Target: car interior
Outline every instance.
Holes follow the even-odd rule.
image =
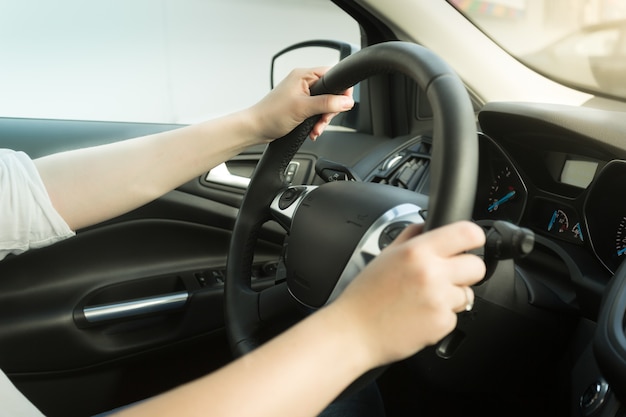
[[[517,11],[511,19],[527,18],[538,1],[453,1],[349,0],[319,1],[358,24],[359,44],[329,36],[296,40],[273,50],[260,72],[265,79],[279,79],[276,68],[300,66],[311,49],[330,51],[338,62],[314,93],[335,92],[355,85],[356,108],[339,116],[317,141],[305,140],[310,122],[268,146],[256,146],[137,210],[77,232],[71,239],[0,261],[0,368],[47,417],[89,416],[150,397],[215,370],[246,353],[330,300],[338,279],[364,268],[365,244],[341,225],[370,209],[374,215],[408,203],[419,210],[399,214],[384,226],[424,221],[429,229],[463,218],[477,222],[491,238],[481,254],[488,266],[488,277],[473,288],[477,297],[472,311],[460,313],[456,329],[438,343],[366,377],[378,384],[388,416],[626,416],[626,268],[621,266],[626,253],[626,97],[559,79],[512,56],[471,18],[481,4]],[[0,147],[24,151],[33,158],[72,149],[103,144],[174,129],[192,122],[107,120],[38,116],[0,114]],[[295,264],[309,272],[322,294],[302,294],[289,273]],[[300,215],[299,205],[313,189],[329,193],[314,215]],[[279,1],[246,4],[238,13],[251,13],[263,7],[282,7]],[[393,240],[393,230],[382,227],[370,237],[382,248],[381,238]],[[219,58],[236,60],[247,45],[233,45],[239,53]],[[570,3],[557,1],[543,10]]]

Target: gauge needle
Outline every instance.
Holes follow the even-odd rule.
[[[516,192],[515,190],[512,190],[503,197],[493,203],[488,207],[488,211],[490,212],[492,211],[502,204],[509,200],[515,196]]]
[[[574,236],[582,241],[584,241],[583,235],[582,233],[582,229],[580,225],[580,223],[577,223],[572,230],[574,234]]]
[[[626,248],[624,248],[620,250],[617,253],[618,256],[620,256],[624,254],[625,252],[626,254]]]
[[[555,210],[551,219],[548,226],[548,231],[552,231],[551,230],[556,220],[558,212]]]

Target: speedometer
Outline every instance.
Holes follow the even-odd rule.
[[[626,195],[626,161],[614,160],[605,165],[596,178],[590,189],[585,202],[585,216],[592,247],[597,257],[613,274],[626,258],[626,199],[615,197]]]

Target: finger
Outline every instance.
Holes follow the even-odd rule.
[[[485,234],[482,228],[468,221],[461,221],[442,226],[420,236],[421,239],[428,240],[428,245],[440,255],[446,257],[455,255],[484,245],[485,241]]]
[[[449,277],[451,282],[456,285],[463,286],[469,286],[477,283],[484,278],[486,271],[486,267],[484,261],[479,257],[472,254],[465,253],[454,256],[448,259],[446,263],[446,271],[444,272],[445,276]],[[462,270],[462,274],[458,272]]]
[[[316,67],[308,69],[301,69],[295,71],[302,71],[301,77],[305,79],[310,87],[316,83],[331,67],[329,66],[319,66],[321,67]]]
[[[315,113],[322,114],[320,119],[313,127],[309,135],[310,139],[315,140],[320,136],[331,121],[339,112],[350,110],[354,105],[354,101],[351,96],[341,95],[323,95],[310,98],[315,101],[315,105],[312,107]]]
[[[312,87],[319,79],[323,77],[328,70],[333,67],[326,66],[324,67],[319,67],[310,69],[306,75],[302,76],[308,81],[309,87]],[[338,94],[353,97],[354,87],[352,86]]]
[[[341,93],[338,94],[346,96],[353,98],[353,95],[354,87],[351,87],[345,90]]]
[[[323,133],[327,124],[321,120],[314,125],[309,134],[309,138],[314,141]]]
[[[328,123],[322,120],[319,120],[313,127],[309,135],[310,139],[314,141],[323,133]]]
[[[311,130],[309,134],[310,139],[314,141],[321,135],[332,119],[332,114],[325,114],[320,116],[319,120],[315,123]]]
[[[407,241],[417,236],[422,233],[423,228],[423,224],[408,224],[405,228],[393,241],[392,245],[399,244]]]
[[[313,96],[309,97],[311,115],[318,114],[335,114],[341,112],[347,111],[353,108],[355,103],[351,96],[340,94],[322,94],[324,95]]]
[[[473,291],[470,287],[466,286],[457,286],[454,291],[455,297],[454,305],[456,306],[453,311],[458,313],[466,311],[472,311],[475,299],[475,295]]]

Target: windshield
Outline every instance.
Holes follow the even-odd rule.
[[[571,87],[596,94],[626,99],[626,1],[620,0],[447,0],[484,32],[520,61],[546,76]]]

